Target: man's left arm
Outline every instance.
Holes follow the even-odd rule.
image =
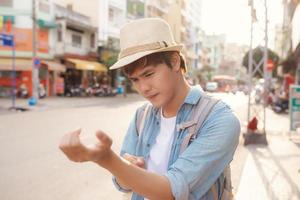
[[[198,195],[197,198],[201,198],[211,187],[222,173],[228,164],[232,161],[234,153],[238,144],[240,131],[240,123],[236,116],[234,115],[229,107],[223,103],[218,103],[212,112],[209,116],[198,134],[198,136],[178,158],[165,175],[169,179],[173,195],[177,199],[189,199],[190,192],[196,190]]]

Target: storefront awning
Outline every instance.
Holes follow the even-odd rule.
[[[83,60],[75,59],[68,59],[66,60],[74,64],[76,69],[81,70],[89,70],[103,72],[107,72],[107,70],[106,66],[100,63],[96,62]]]
[[[15,58],[15,67],[16,71],[30,71],[32,70],[32,66],[33,64],[31,59],[21,59],[17,58],[16,60]],[[53,71],[65,71],[65,66],[59,63],[52,61],[46,61],[42,60],[41,63],[46,65],[48,66],[48,70]],[[0,58],[0,70],[5,71],[11,71],[13,67],[12,66],[12,59],[10,58]]]
[[[53,71],[57,71],[64,72],[66,69],[67,68],[63,65],[57,62],[53,61],[41,61],[43,65],[44,64],[48,66],[48,70]]]
[[[15,67],[16,71],[28,71],[32,69],[32,60],[30,59],[15,59]],[[8,71],[12,70],[12,59],[8,58],[1,58],[0,61],[0,70],[4,71],[2,70]]]

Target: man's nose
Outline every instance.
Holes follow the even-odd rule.
[[[148,90],[149,92],[151,88],[150,84],[145,81],[140,81],[139,84],[139,90],[141,93],[142,94],[147,94]]]

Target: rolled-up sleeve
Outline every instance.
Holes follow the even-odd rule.
[[[112,179],[113,183],[117,190],[125,193],[126,193],[133,191],[129,189],[125,189],[120,186],[115,177],[112,177]]]
[[[222,102],[219,102],[208,117],[199,131],[198,136],[178,158],[170,167],[165,175],[168,179],[170,183],[172,192],[176,200],[184,200],[201,199],[215,182],[224,170],[228,164],[232,161],[234,153],[238,144],[240,132],[240,123],[238,119],[227,105]]]
[[[137,130],[136,125],[136,121],[137,111],[135,115],[130,124],[122,144],[121,150],[120,154],[121,156],[126,153],[133,155],[135,155],[136,145],[138,138]],[[112,177],[113,184],[115,185],[116,189],[117,189],[122,192],[129,192],[132,190],[128,190],[121,187],[117,181],[115,177]]]
[[[165,175],[169,180],[171,187],[172,193],[176,200],[188,200],[190,189],[188,185],[188,183],[183,172],[177,171],[179,169],[172,169],[174,170],[169,170],[167,174]]]

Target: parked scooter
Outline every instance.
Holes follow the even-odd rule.
[[[289,100],[285,98],[281,98],[279,97],[273,102],[272,106],[272,110],[277,113],[283,113],[288,111],[289,107]]]
[[[69,97],[73,97],[80,96],[81,92],[81,91],[80,87],[72,86],[68,85],[70,86],[67,86],[65,92],[65,96]]]
[[[44,86],[42,85],[44,84],[39,84],[38,88],[38,92],[39,98],[45,98],[46,96],[46,91]]]
[[[21,98],[28,98],[29,97],[29,93],[27,88],[25,84],[23,84],[25,83],[21,84],[19,89],[17,93],[17,96]]]
[[[276,93],[275,90],[271,90],[270,95],[269,93],[270,104],[273,111],[277,113],[283,113],[288,111],[289,107],[289,99],[287,94],[283,93]]]

